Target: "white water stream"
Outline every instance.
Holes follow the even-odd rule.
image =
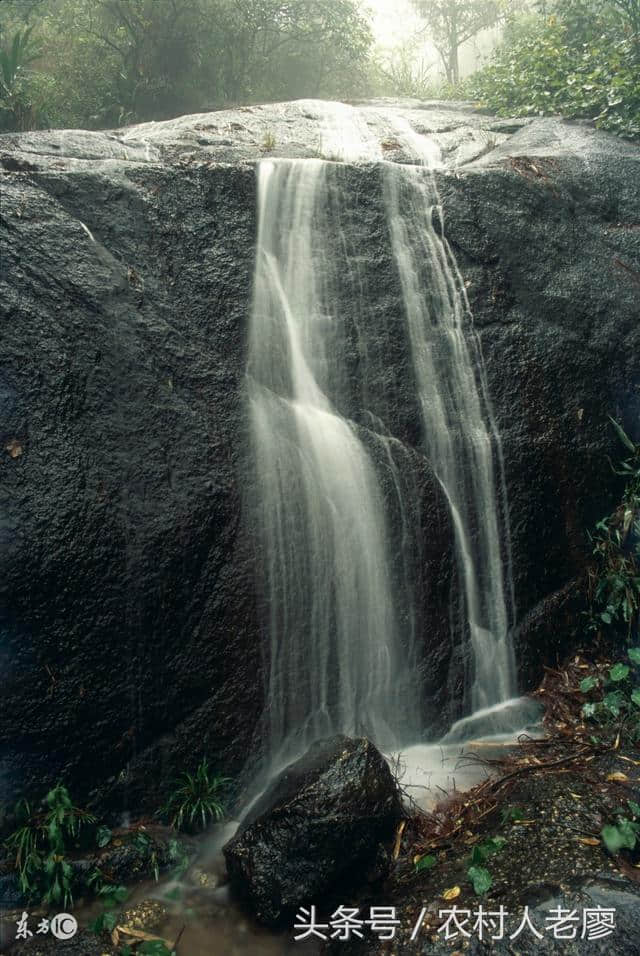
[[[331,391],[342,376],[341,359],[344,348],[344,330],[333,290],[340,225],[331,215],[327,192],[333,165],[321,160],[279,160],[262,162],[259,169],[259,229],[249,353],[249,391],[264,558],[264,581],[269,639],[268,734],[273,764],[280,765],[302,752],[314,740],[339,732],[368,735],[385,747],[395,747],[417,731],[418,691],[412,676],[412,649],[399,643],[396,600],[392,589],[385,509],[376,471],[356,428],[336,410]]]
[[[394,255],[400,275],[424,428],[424,439],[428,456],[449,503],[465,595],[466,613],[473,651],[474,673],[471,696],[472,712],[486,711],[513,697],[516,685],[514,654],[508,634],[514,599],[510,568],[510,541],[508,521],[499,506],[506,501],[500,443],[489,400],[481,351],[460,272],[450,246],[445,237],[443,209],[433,172],[441,163],[436,145],[413,131],[407,122],[395,116],[393,121],[399,138],[413,151],[421,166],[404,166],[388,163],[385,167],[385,202],[389,219]]]
[[[336,176],[336,162],[382,162],[382,195],[392,254],[398,270],[423,428],[424,450],[448,501],[454,530],[465,619],[472,650],[471,714],[452,728],[449,741],[519,729],[531,716],[514,697],[516,682],[509,627],[513,613],[509,537],[501,448],[488,397],[481,353],[460,273],[444,232],[443,212],[433,170],[441,163],[438,147],[391,112],[315,103],[322,116],[322,159],[266,160],[258,165],[258,240],[249,346],[248,378],[269,652],[266,725],[272,771],[302,753],[313,740],[339,732],[368,735],[382,748],[395,750],[420,741],[416,635],[398,622],[416,617],[399,612],[408,592],[396,594],[390,547],[389,511],[375,462],[359,428],[339,411],[348,342],[337,289],[341,272],[357,269],[355,262],[345,262],[341,210],[353,201]],[[385,130],[415,158],[415,165],[383,162],[379,130]]]

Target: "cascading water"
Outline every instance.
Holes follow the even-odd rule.
[[[262,161],[258,174],[259,228],[249,349],[249,395],[257,480],[269,637],[268,732],[272,766],[278,766],[300,753],[314,740],[338,732],[366,734],[388,748],[416,733],[417,695],[409,667],[410,649],[401,645],[392,586],[384,505],[375,469],[355,426],[338,413],[332,392],[338,392],[344,335],[333,281],[342,266],[338,259],[340,223],[332,216],[328,187],[334,164],[319,160]]]
[[[336,162],[309,159],[261,161],[258,174],[258,241],[249,347],[248,380],[269,649],[266,725],[271,771],[297,756],[314,740],[337,732],[369,734],[382,748],[397,749],[420,739],[415,613],[402,607],[413,593],[407,574],[399,588],[390,549],[390,506],[381,492],[382,468],[399,501],[394,514],[406,534],[406,509],[389,439],[381,422],[374,426],[375,440],[348,418],[342,400],[346,331],[340,307],[340,275],[358,268],[346,254],[341,210],[349,207],[350,195],[338,182]],[[450,507],[464,596],[464,614],[473,652],[472,707],[482,732],[513,730],[530,716],[510,704],[515,686],[515,667],[508,634],[512,606],[508,526],[500,444],[491,413],[480,352],[459,270],[443,232],[443,213],[432,169],[440,159],[436,146],[388,111],[318,103],[322,128],[322,151],[329,160],[382,161],[382,150],[370,127],[389,128],[415,154],[418,165],[383,164],[384,201],[392,252],[400,279],[427,455]],[[471,717],[452,727],[450,739],[462,739],[477,728]],[[372,456],[372,440],[382,447],[382,455]]]
[[[385,195],[393,250],[400,276],[422,415],[427,454],[447,498],[452,516],[474,662],[471,702],[474,715],[489,718],[484,726],[491,727],[489,711],[512,699],[516,689],[514,653],[509,637],[510,612],[513,608],[508,518],[500,509],[506,502],[500,440],[494,424],[486,384],[482,357],[463,283],[456,261],[444,234],[443,210],[433,171],[440,163],[438,146],[413,131],[409,124],[394,116],[394,126],[399,137],[418,156],[420,167],[385,163]]]

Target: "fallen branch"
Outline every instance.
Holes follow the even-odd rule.
[[[516,769],[495,781],[494,780],[492,790],[497,790],[507,781],[529,771],[540,771],[553,768],[562,764],[573,761],[588,753],[593,753],[593,747],[585,747],[578,751],[572,755],[566,755],[557,760],[544,763],[527,764]]]

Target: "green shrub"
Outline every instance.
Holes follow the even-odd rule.
[[[622,849],[634,850],[640,837],[640,806],[632,800],[627,800],[629,810],[625,812],[621,810],[617,811],[615,823],[604,826],[601,831],[601,838],[608,851],[614,856]]]
[[[590,595],[591,599],[590,628],[597,631],[604,627],[623,632],[629,642],[637,637],[640,613],[640,444],[636,445],[626,434],[618,423],[611,420],[617,434],[628,454],[617,467],[612,466],[614,472],[625,479],[626,483],[621,502],[613,514],[599,522],[592,537],[594,564],[590,574]]]
[[[69,850],[76,844],[83,826],[95,823],[95,818],[89,813],[74,806],[66,787],[59,783],[45,797],[46,810],[36,811],[28,801],[22,800],[15,806],[19,825],[6,841],[5,845],[15,856],[15,865],[18,872],[21,890],[29,898],[40,897],[44,903],[68,905],[72,902],[72,869],[67,858]]]
[[[116,927],[118,920],[118,915],[116,911],[127,898],[130,893],[125,886],[115,885],[105,882],[102,874],[99,870],[95,870],[90,878],[89,882],[103,907],[102,912],[94,919],[89,928],[98,935],[105,933],[111,933]]]
[[[640,60],[638,38],[628,26],[624,28],[605,4],[600,14],[587,4],[572,1],[559,16],[528,18],[520,29],[512,29],[488,66],[469,80],[466,93],[500,115],[540,115],[561,114],[568,118],[590,118],[599,127],[631,138],[640,137]]]
[[[183,772],[175,783],[174,788],[159,814],[170,820],[171,825],[178,829],[205,829],[210,822],[220,820],[224,817],[225,810],[222,796],[230,781],[225,777],[211,774],[207,759],[203,758],[195,773]]]

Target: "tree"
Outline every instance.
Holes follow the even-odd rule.
[[[459,49],[467,41],[482,31],[495,25],[504,14],[505,4],[500,0],[412,0],[413,5],[429,27],[433,42],[443,63],[447,80],[451,84],[457,83],[460,77],[459,62]]]
[[[156,120],[226,105],[303,97],[351,97],[366,94],[372,37],[368,21],[362,13],[359,0],[0,0],[0,49],[7,62],[0,66],[0,124],[12,129],[39,126],[110,127],[138,121]],[[37,68],[23,69],[33,50],[38,49]],[[12,69],[12,59],[20,58],[20,69]]]
[[[239,102],[243,100],[327,95],[344,93],[345,86],[356,80],[358,71],[367,60],[372,41],[370,28],[360,12],[357,0],[211,0],[213,22],[215,26],[215,57],[222,67],[219,80],[221,96],[225,102]]]

